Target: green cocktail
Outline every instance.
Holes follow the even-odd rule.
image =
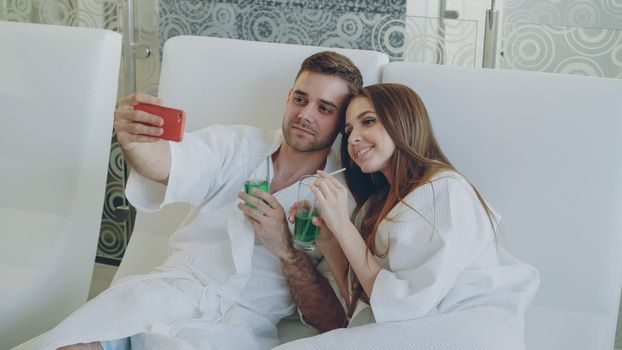
[[[245,193],[252,196],[258,198],[252,192],[253,189],[256,188],[260,189],[265,192],[270,192],[270,185],[268,180],[263,179],[261,180],[249,180],[245,181],[244,186]],[[246,205],[253,208],[257,208],[255,206],[246,202],[245,203]]]
[[[316,210],[309,211],[307,208],[297,210],[294,227],[294,237],[293,244],[296,249],[307,251],[311,251],[315,249],[315,242],[319,233],[319,227],[312,223],[312,219],[319,216],[319,212]]]

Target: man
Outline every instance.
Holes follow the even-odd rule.
[[[295,202],[297,178],[321,170],[332,171],[340,165],[331,153],[331,146],[337,134],[349,95],[362,86],[361,74],[348,58],[332,52],[322,52],[309,57],[303,63],[288,96],[281,132],[272,132],[245,126],[229,127],[214,125],[187,136],[181,144],[159,140],[161,118],[132,108],[137,103],[163,104],[161,100],[140,93],[122,99],[115,113],[115,126],[119,143],[127,160],[133,169],[126,192],[128,199],[140,210],[157,210],[168,203],[183,201],[192,203],[193,209],[180,228],[171,238],[171,254],[165,263],[150,274],[123,278],[49,332],[16,349],[128,349],[181,349],[208,348],[231,349],[265,349],[279,344],[275,324],[294,310],[292,296],[307,321],[323,332],[345,324],[345,312],[326,278],[320,275],[307,255],[293,249],[285,211]],[[244,183],[242,157],[251,154],[270,154],[274,172],[269,193],[255,192],[256,198],[239,192]],[[252,204],[255,208],[245,205],[241,201]]]

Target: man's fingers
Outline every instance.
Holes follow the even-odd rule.
[[[135,122],[143,123],[152,125],[157,126],[161,126],[164,122],[163,118],[159,117],[159,116],[148,113],[141,110],[134,110],[134,112],[127,113],[127,118]]]
[[[289,210],[288,216],[288,220],[290,223],[294,223],[295,222],[295,218],[298,208],[298,203],[294,203]]]
[[[138,103],[144,103],[156,105],[162,105],[163,103],[162,99],[151,95],[140,92],[135,93],[120,99],[118,102],[118,107],[127,106],[132,106]]]
[[[250,215],[244,214],[243,214],[247,221],[248,221],[254,226],[260,224],[255,218],[248,216]]]
[[[163,125],[164,120],[160,117],[140,110],[135,110],[128,106],[121,106],[114,111],[115,121],[124,121],[129,123],[136,122],[155,126],[159,126]]]
[[[119,99],[118,104],[119,107],[124,106],[130,106],[134,104],[135,98],[135,94],[133,94]]]
[[[249,195],[244,192],[239,192],[238,194],[238,198],[239,198],[245,202],[254,206],[264,213],[267,214],[272,211],[272,208],[267,205],[262,199]]]
[[[159,98],[158,97],[147,94],[141,92],[137,92],[133,95],[134,97],[134,101],[137,103],[144,103],[156,105],[162,105],[163,101]]]
[[[159,136],[163,133],[163,129],[159,127],[149,126],[144,124],[138,123],[128,123],[124,129],[124,131],[134,134],[152,136]]]
[[[144,135],[136,135],[130,134],[130,136],[128,138],[130,142],[139,142],[143,143],[152,142],[157,142],[162,140],[161,138],[148,136]]]
[[[280,205],[274,196],[269,193],[256,188],[252,191],[255,196],[259,198],[269,206],[274,209],[277,209],[281,207]]]
[[[326,226],[325,221],[319,216],[317,217],[313,217],[312,222],[315,225],[319,227],[323,227]]]
[[[243,203],[238,203],[237,207],[248,217],[246,218],[250,218],[257,222],[261,222],[265,217],[264,213],[260,210],[255,208],[252,208]]]

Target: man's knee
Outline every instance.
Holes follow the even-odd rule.
[[[83,343],[71,345],[59,348],[58,350],[103,350],[102,346],[101,346],[100,342],[93,342],[91,343]]]

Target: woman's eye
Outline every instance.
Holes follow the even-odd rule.
[[[345,128],[344,130],[344,134],[347,136],[349,136],[352,130],[351,128]]]
[[[362,125],[365,126],[370,126],[375,124],[376,123],[376,119],[374,118],[365,118],[364,120],[363,118]]]

